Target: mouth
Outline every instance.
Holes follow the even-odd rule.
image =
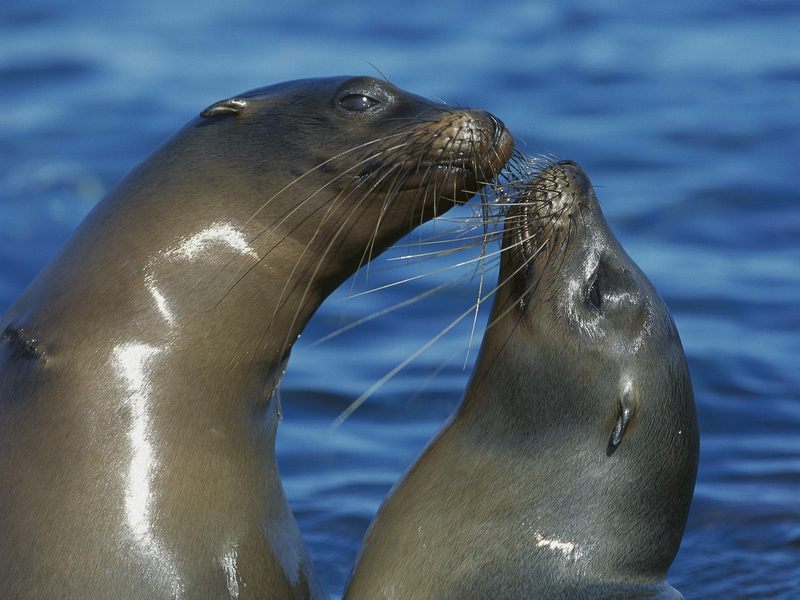
[[[505,243],[517,247],[525,258],[532,256],[538,247],[540,238],[544,232],[544,220],[542,212],[545,205],[536,195],[536,178],[532,181],[522,180],[512,183],[509,189],[509,198],[511,204],[505,217],[505,229],[511,236]]]
[[[466,159],[455,159],[444,161],[426,161],[395,163],[376,161],[369,164],[360,172],[355,176],[359,181],[371,178],[384,173],[404,173],[409,175],[420,174],[424,175],[433,172],[440,172],[469,174],[474,175],[474,171]]]
[[[529,310],[535,290],[548,267],[549,259],[553,250],[559,243],[559,234],[548,214],[548,205],[536,194],[535,181],[513,194],[513,205],[506,214],[504,227],[505,233],[503,245],[504,251],[503,262],[512,291],[511,296],[520,310],[524,312]]]
[[[362,169],[354,175],[355,181],[359,184],[368,182],[374,185],[384,181],[402,191],[408,191],[430,183],[443,183],[460,187],[460,191],[471,195],[478,192],[483,185],[489,185],[497,176],[512,157],[515,144],[512,136],[502,123],[489,114],[493,124],[491,139],[479,140],[473,140],[467,145],[469,149],[454,151],[448,150],[435,157],[438,152],[425,152],[434,155],[434,158],[421,157],[417,159],[399,161],[383,160],[378,157],[364,164]]]
[[[355,179],[358,184],[371,182],[378,183],[383,179],[389,185],[395,186],[398,191],[418,190],[422,185],[430,184],[435,182],[442,183],[443,178],[454,179],[454,183],[460,183],[461,187],[468,188],[476,187],[478,179],[473,166],[465,158],[445,161],[424,161],[409,163],[389,163],[379,162],[368,165],[364,170],[357,174]]]

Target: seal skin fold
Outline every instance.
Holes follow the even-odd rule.
[[[692,387],[679,335],[666,307],[649,281],[622,248],[605,221],[590,181],[575,162],[535,163],[511,186],[498,285],[486,333],[464,398],[452,417],[384,502],[366,536],[346,592],[346,600],[389,598],[599,599],[682,598],[664,579],[677,552],[688,515],[696,477],[699,440]]]
[[[484,111],[450,109],[369,77],[340,77],[289,82],[248,92],[211,105],[140,165],[95,207],[58,254],[0,320],[0,577],[1,598],[324,598],[282,488],[273,450],[280,411],[274,396],[292,345],[321,302],[354,271],[418,225],[469,198],[498,173],[513,152],[512,138],[500,121]]]

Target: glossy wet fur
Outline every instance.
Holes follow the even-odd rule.
[[[283,372],[291,345],[322,300],[355,270],[421,222],[466,199],[499,170],[511,151],[511,139],[487,113],[449,110],[369,77],[296,81],[258,90],[212,106],[153,154],[94,209],[67,244],[0,321],[4,332],[0,346],[0,538],[5,553],[0,565],[0,589],[5,597],[302,597],[323,597],[281,487],[273,451],[279,409],[271,395]]]
[[[663,579],[677,552],[693,492],[698,457],[698,437],[691,384],[677,331],[661,299],[609,230],[588,180],[578,166],[567,161],[538,168],[519,183],[507,216],[498,289],[476,367],[460,408],[383,505],[367,536],[347,593],[347,598],[417,597],[458,598],[631,598],[679,596]]]

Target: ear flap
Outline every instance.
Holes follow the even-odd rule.
[[[247,101],[242,98],[231,98],[217,102],[209,106],[200,113],[200,117],[205,118],[212,118],[227,115],[233,115],[241,113],[247,106]]]
[[[619,404],[619,411],[617,419],[609,440],[606,452],[607,456],[611,456],[620,444],[627,427],[630,422],[635,410],[635,406],[630,384],[628,384]]]

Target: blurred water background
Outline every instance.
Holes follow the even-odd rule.
[[[397,85],[429,97],[491,110],[512,129],[525,152],[576,159],[592,178],[608,218],[618,237],[663,295],[680,329],[694,381],[702,435],[700,472],[689,524],[669,580],[689,598],[800,598],[800,191],[800,3],[795,0],[677,0],[666,4],[600,0],[523,2],[268,2],[148,1],[134,2],[2,0],[0,18],[0,313],[5,310],[101,196],[171,133],[211,102],[245,90],[293,78],[383,72]],[[434,263],[379,260],[325,303],[295,348],[281,392],[285,415],[277,441],[285,487],[323,581],[334,598],[339,595],[365,531],[382,498],[459,401],[480,339],[485,309],[467,357],[472,323],[468,318],[384,386],[335,433],[327,428],[341,410],[468,308],[478,294],[476,271],[437,271],[470,255],[459,255]],[[338,327],[450,281],[455,285],[408,308],[383,316],[319,346],[310,344]],[[432,275],[375,293],[348,299],[351,293],[433,271]],[[463,209],[427,230],[439,232],[472,211]]]

